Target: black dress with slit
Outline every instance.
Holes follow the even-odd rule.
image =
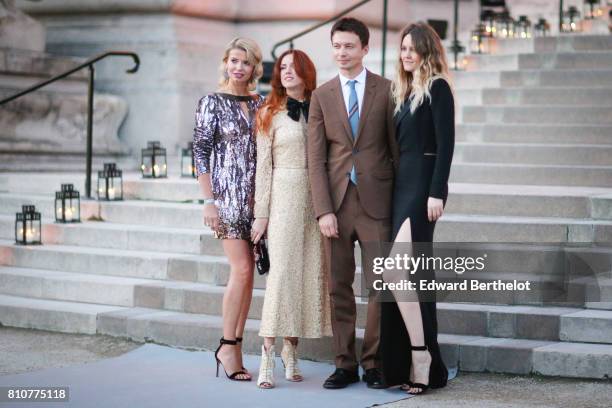
[[[410,218],[412,241],[416,243],[431,243],[433,239],[435,222],[429,222],[427,214],[427,201],[430,196],[446,201],[448,194],[448,182],[454,147],[454,100],[450,85],[441,77],[433,80],[430,90],[431,98],[426,97],[414,113],[410,113],[410,100],[406,100],[401,111],[395,116],[396,134],[400,151],[399,167],[396,174],[393,201],[393,241],[405,219]],[[390,386],[408,383],[411,361],[410,339],[396,302],[384,302],[381,306],[381,326],[380,353],[385,380]],[[440,388],[446,385],[448,374],[446,366],[442,360],[437,339],[438,335],[435,298],[429,295],[426,302],[419,293],[421,314],[423,322],[425,342],[432,356],[429,380],[429,387]],[[417,273],[429,279],[433,278],[434,271],[421,270]],[[383,298],[392,299],[392,295],[387,292]]]

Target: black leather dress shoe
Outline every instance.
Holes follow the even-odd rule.
[[[380,389],[384,389],[388,387],[384,381],[382,375],[381,371],[377,368],[372,368],[366,370],[364,375],[362,376],[362,380],[367,383],[367,388]]]
[[[339,389],[347,387],[350,384],[355,383],[359,381],[359,376],[357,372],[344,369],[338,367],[333,374],[324,382],[323,387],[327,389]]]

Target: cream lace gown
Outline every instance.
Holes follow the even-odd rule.
[[[302,114],[298,123],[289,117],[285,109],[274,115],[269,134],[258,134],[256,138],[257,150],[255,218],[269,218],[267,233],[271,267],[268,274],[259,335],[263,337],[288,337],[317,338],[331,335],[330,310],[326,273],[323,264],[323,248],[319,229],[312,205],[306,158],[306,125]]]

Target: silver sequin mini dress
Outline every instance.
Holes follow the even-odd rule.
[[[256,148],[254,130],[256,112],[263,102],[263,98],[259,95],[247,96],[239,96],[223,93],[212,93],[201,98],[196,111],[193,148],[197,175],[211,173],[213,195],[219,212],[219,225],[214,237],[221,239],[238,239],[249,240],[253,218],[256,160]],[[245,102],[248,108],[249,115],[247,116],[241,106],[241,102]]]

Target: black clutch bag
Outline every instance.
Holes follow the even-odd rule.
[[[266,240],[262,238],[254,247],[254,254],[256,266],[257,270],[260,275],[263,275],[269,272],[270,266],[270,261],[267,246]]]

